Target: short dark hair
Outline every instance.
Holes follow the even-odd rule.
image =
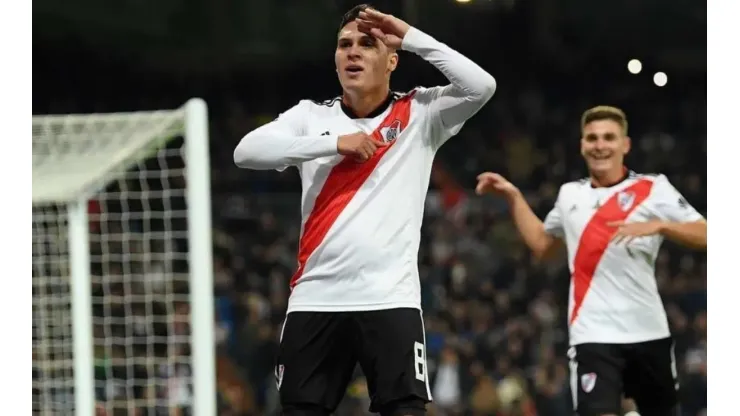
[[[355,6],[344,14],[341,20],[338,30],[340,30],[348,24],[355,20],[359,17],[359,13],[369,8],[374,8],[370,4],[364,3],[359,5]]]
[[[603,106],[594,107],[584,112],[581,119],[581,129],[583,130],[587,124],[595,121],[604,120],[611,120],[618,123],[626,136],[628,129],[628,122],[624,111],[619,108],[611,106]]]

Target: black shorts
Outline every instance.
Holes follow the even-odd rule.
[[[569,351],[571,378],[571,388],[576,409],[579,416],[599,416],[603,414],[621,414],[621,401],[623,396],[634,399],[641,415],[669,415],[678,404],[678,384],[672,338],[632,344],[609,344],[587,343],[574,346]]]
[[[427,374],[425,341],[423,321],[420,310],[409,308],[354,312],[289,312],[283,327],[277,360],[276,373],[281,406],[309,406],[322,408],[328,413],[333,412],[343,398],[355,368],[359,364],[366,378],[371,401],[370,412],[378,412],[399,401],[419,403],[421,408],[431,400]]]

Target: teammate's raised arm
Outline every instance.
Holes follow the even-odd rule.
[[[463,55],[416,28],[393,16],[369,9],[360,14],[359,26],[361,30],[366,29],[385,43],[416,54],[432,64],[443,73],[450,82],[448,86],[429,89],[425,93],[430,94],[428,98],[431,112],[439,116],[443,128],[450,131],[449,137],[456,134],[464,122],[475,114],[495,94],[496,82],[492,75]],[[398,45],[393,44],[397,39],[401,40]]]
[[[509,204],[513,221],[524,241],[536,257],[542,259],[547,258],[554,254],[561,245],[559,239],[562,235],[562,226],[557,206],[553,209],[543,223],[531,209],[520,190],[502,176],[491,172],[486,172],[478,176],[478,183],[475,191],[480,195],[486,193],[495,193],[504,197]]]

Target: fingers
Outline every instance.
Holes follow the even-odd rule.
[[[363,33],[370,35],[384,42],[385,42],[387,37],[386,33],[381,30],[378,26],[376,22],[360,19],[356,19],[358,26],[358,30]]]
[[[362,157],[364,161],[369,160],[374,154],[377,149],[377,147],[374,142],[370,141],[372,140],[366,140],[362,145],[360,150],[361,152]]]
[[[382,21],[389,16],[376,10],[371,8],[367,8],[359,13],[359,17],[364,20],[371,20]]]
[[[630,244],[637,236],[628,232],[624,227],[620,227],[614,234],[611,239],[612,243],[616,245],[622,245],[626,246]]]
[[[371,159],[375,154],[378,148],[387,147],[390,144],[369,135],[366,135],[355,151],[355,160],[360,163],[365,162]]]
[[[386,34],[380,29],[376,27],[374,27],[370,29],[370,34],[376,38],[379,39],[385,43],[386,41]]]
[[[485,192],[487,184],[485,181],[479,181],[476,187],[475,191],[477,195],[483,195]]]
[[[377,27],[377,24],[369,20],[358,18],[356,20],[358,27],[359,30],[365,33],[369,33],[372,28]]]
[[[621,233],[617,233],[612,237],[612,242],[616,245],[621,245],[626,246],[630,244],[635,238],[635,236],[633,236]]]
[[[619,232],[615,232],[611,239],[611,241],[615,244],[619,244],[621,240],[625,237],[625,235]]]
[[[367,144],[364,144],[358,148],[355,153],[355,160],[360,163],[368,161],[375,153],[375,147]]]
[[[501,181],[499,180],[503,179],[501,175],[491,172],[484,172],[477,176],[477,178],[479,181],[483,180],[496,182],[497,181]]]
[[[619,244],[623,242],[628,236],[625,232],[625,227],[624,229],[625,221],[612,221],[606,223],[607,226],[617,228],[614,234],[612,235],[611,240],[614,244]]]
[[[500,175],[492,172],[484,172],[477,176],[478,183],[476,186],[476,193],[479,195],[485,194],[486,192],[495,191],[500,191],[504,189],[506,183],[504,178]]]
[[[370,140],[378,147],[385,147],[389,145],[389,143],[377,139],[371,136],[370,135]]]

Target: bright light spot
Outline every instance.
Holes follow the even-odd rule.
[[[658,72],[654,74],[653,80],[656,86],[661,87],[665,86],[668,80],[667,75],[663,72]]]
[[[634,74],[638,74],[640,73],[642,69],[642,62],[636,59],[631,59],[628,63],[627,67],[630,73]]]
[[[468,3],[472,0],[455,0],[459,3]]]

